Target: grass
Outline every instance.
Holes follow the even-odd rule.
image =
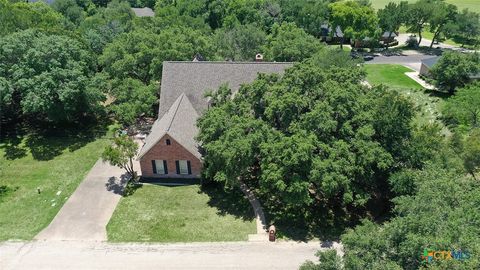
[[[65,130],[54,132],[36,132],[24,134],[2,134],[0,145],[0,240],[19,239],[27,240],[31,239],[44,228],[48,225],[99,157],[108,140],[99,138],[105,135],[105,129],[92,130],[72,131]],[[41,191],[40,195],[37,191],[38,187]]]
[[[471,11],[474,11],[480,13],[480,5],[478,1],[479,0],[446,0],[446,2],[451,4],[455,4],[458,8],[460,10],[467,8]],[[371,0],[372,5],[376,10],[383,8],[390,2],[399,2],[402,0]],[[406,0],[409,2],[414,2],[417,0]]]
[[[201,187],[197,185],[171,187],[154,185],[145,185],[135,191],[133,195],[122,198],[107,227],[108,241],[121,242],[137,241],[152,242],[194,242],[217,241],[246,241],[249,234],[255,233],[256,227],[252,208],[246,199],[238,195],[242,192],[225,193],[221,187]]]
[[[423,87],[403,73],[408,72],[412,72],[412,70],[408,68],[401,65],[381,64],[366,64],[365,68],[367,72],[367,81],[373,85],[384,84],[394,88],[404,88],[419,89],[423,89]]]
[[[400,65],[384,64],[370,64],[365,66],[367,73],[367,80],[370,84],[375,85],[384,84],[410,98],[418,110],[418,114],[414,122],[419,125],[423,125],[437,122],[442,128],[442,134],[446,135],[450,135],[450,132],[440,119],[440,109],[446,96],[438,92],[424,89],[422,86],[404,74],[406,72],[410,72],[410,69]]]

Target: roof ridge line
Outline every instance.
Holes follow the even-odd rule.
[[[171,119],[167,129],[166,128],[166,132],[170,131],[171,126],[175,117],[177,112],[178,112],[178,109],[182,101],[184,96],[185,96],[185,94],[183,91],[181,95],[180,94],[180,99],[176,108],[175,107],[175,111]]]

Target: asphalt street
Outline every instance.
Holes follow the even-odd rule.
[[[0,244],[0,269],[4,270],[19,269],[53,270],[58,269],[159,269],[297,269],[307,259],[316,261],[315,252],[320,249],[320,242],[299,243],[293,242],[279,242],[275,243],[265,242],[200,243],[176,244],[115,244],[103,242],[83,241],[33,241],[31,242],[5,242]],[[338,248],[338,243],[333,245]]]

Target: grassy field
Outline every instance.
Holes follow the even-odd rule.
[[[40,231],[47,226],[99,157],[108,140],[98,138],[105,134],[105,130],[85,130],[78,132],[70,132],[65,129],[54,134],[47,134],[40,132],[26,135],[12,134],[2,136],[0,143],[0,240],[17,239],[31,239]],[[42,193],[36,192],[39,187]]]
[[[446,0],[447,3],[456,4],[460,11],[461,9],[467,8],[472,11],[479,12],[480,14],[480,4],[479,0]],[[372,5],[375,9],[379,9],[384,7],[390,2],[399,2],[402,0],[371,0]],[[410,2],[414,2],[417,0],[406,0],[406,1]]]
[[[247,235],[256,232],[253,211],[248,201],[241,196],[240,191],[230,194],[225,193],[220,187],[201,188],[197,185],[171,187],[152,185],[145,185],[136,191],[133,195],[122,198],[107,227],[108,239],[115,242],[143,241],[150,242],[188,242],[221,241],[242,241],[247,240]]]
[[[444,125],[443,122],[439,121],[440,113],[440,109],[444,101],[444,98],[441,93],[425,89],[403,73],[410,72],[410,69],[400,65],[378,64],[365,65],[367,73],[367,81],[373,85],[383,84],[389,86],[393,89],[411,98],[411,99],[418,110],[418,114],[415,120],[416,123],[420,125],[436,122],[442,127],[442,133],[449,136],[450,132]]]
[[[398,88],[423,89],[423,87],[404,74],[406,72],[411,72],[412,70],[406,67],[400,65],[380,64],[366,64],[365,68],[367,72],[367,81],[373,85],[382,84],[382,83],[391,87]]]

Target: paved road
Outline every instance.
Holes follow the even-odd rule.
[[[102,242],[80,241],[36,241],[32,242],[8,242],[0,244],[0,270],[45,269],[51,270],[60,269],[134,269],[138,270],[143,269],[297,269],[307,259],[316,261],[315,253],[320,247],[320,242],[300,243],[285,242],[275,243],[256,243],[246,242],[224,243],[201,243],[161,245],[157,244],[111,244]]]
[[[385,56],[383,55],[376,55],[373,60],[364,62],[367,64],[398,64],[403,65],[409,67],[418,72],[420,71],[421,61],[424,59],[436,57],[432,55],[428,55],[417,53],[407,51],[400,55]]]
[[[50,225],[38,234],[34,239],[45,240],[85,240],[104,241],[107,239],[106,230],[106,226],[121,197],[121,192],[126,181],[123,170],[98,160],[86,177],[60,210]]]

